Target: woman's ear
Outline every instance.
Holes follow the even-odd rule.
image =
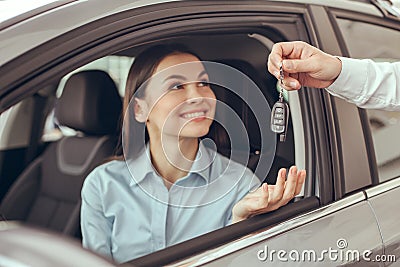
[[[144,99],[140,99],[135,97],[134,100],[134,106],[135,118],[138,122],[143,123],[147,121],[148,113],[148,107],[147,103]]]

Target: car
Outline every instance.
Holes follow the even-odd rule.
[[[239,148],[239,154],[245,154],[245,164],[267,183],[274,183],[278,168],[294,165],[307,170],[307,178],[302,192],[290,203],[273,212],[256,216],[123,263],[122,266],[262,266],[266,264],[317,265],[398,266],[400,237],[398,207],[400,203],[400,160],[398,135],[400,131],[399,113],[361,109],[325,91],[307,88],[292,92],[284,92],[284,97],[291,110],[284,142],[270,130],[270,109],[279,98],[279,82],[267,72],[266,63],[272,46],[275,42],[298,40],[309,43],[330,54],[360,58],[371,58],[377,61],[395,61],[400,59],[400,11],[388,0],[342,0],[332,1],[314,0],[196,1],[65,0],[45,5],[2,22],[0,36],[0,210],[3,220],[24,222],[27,226],[0,229],[0,259],[19,259],[17,255],[8,254],[1,237],[13,230],[8,236],[16,239],[23,233],[27,242],[42,231],[39,227],[56,232],[48,238],[80,241],[79,216],[81,186],[87,174],[111,156],[119,135],[118,124],[128,69],[140,51],[155,44],[182,43],[197,53],[203,60],[214,62],[234,71],[241,77],[239,94],[217,85],[213,87],[219,100],[227,104],[242,121],[245,131],[235,137],[248,139],[248,145]],[[233,152],[223,130],[212,137],[220,152],[228,156]],[[81,259],[77,256],[62,259],[73,265]],[[43,251],[51,250],[48,243],[39,243],[37,248]],[[229,124],[231,116],[222,114],[221,125]],[[261,99],[264,104],[257,109],[251,104]],[[17,252],[23,255],[26,247],[22,246]]]

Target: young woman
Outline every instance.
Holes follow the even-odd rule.
[[[305,179],[305,170],[299,171],[294,165],[286,174],[286,169],[281,169],[278,174],[276,185],[264,184],[258,188],[260,182],[249,169],[213,151],[199,142],[199,138],[207,134],[214,117],[216,105],[216,97],[209,85],[209,78],[203,64],[197,56],[184,48],[176,45],[152,47],[141,53],[135,60],[129,72],[124,101],[125,120],[117,159],[113,160],[98,167],[86,178],[82,191],[81,225],[84,246],[92,250],[112,258],[118,262],[125,262],[152,252],[256,215],[274,210],[287,203],[300,192]]]

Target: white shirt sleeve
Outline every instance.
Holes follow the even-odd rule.
[[[342,70],[340,74],[333,84],[329,86],[326,90],[333,95],[337,96],[357,105],[362,108],[383,109],[393,111],[400,111],[400,62],[391,63],[387,62],[377,63],[369,59],[355,59],[340,57],[339,58],[342,62]]]

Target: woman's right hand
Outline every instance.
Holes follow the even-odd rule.
[[[261,185],[258,189],[253,192],[248,193],[246,196],[235,205],[232,211],[232,223],[235,223],[253,216],[275,210],[282,206],[287,204],[293,198],[300,193],[306,177],[306,170],[300,170],[298,171],[296,166],[292,166],[290,169],[286,180],[286,174],[287,172],[285,168],[279,169],[277,180],[275,185],[268,185],[265,183]]]
[[[325,88],[332,84],[339,75],[342,68],[342,64],[339,58],[330,55],[304,42],[298,41],[292,42],[283,42],[274,44],[268,59],[268,71],[279,80],[280,78],[280,65],[282,64],[284,72],[289,73],[289,75],[285,75],[283,85],[284,88],[288,90],[296,90],[301,88],[301,86],[306,86],[318,88]]]

